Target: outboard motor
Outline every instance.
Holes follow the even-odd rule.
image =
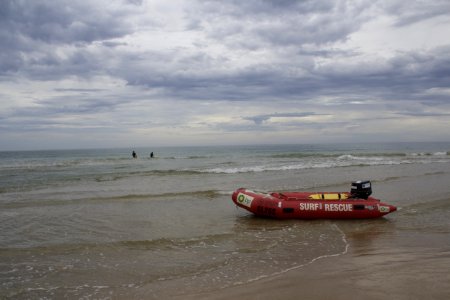
[[[355,198],[366,199],[372,194],[371,183],[370,181],[353,181],[351,184],[351,191],[350,193],[352,198]]]

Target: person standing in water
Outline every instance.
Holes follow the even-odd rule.
[[[152,151],[150,154],[150,158],[153,158],[154,157],[154,153]]]
[[[137,155],[135,151],[133,149],[132,156],[133,158],[137,158]]]

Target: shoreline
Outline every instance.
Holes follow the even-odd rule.
[[[345,254],[333,257],[323,257],[301,267],[284,273],[236,286],[208,292],[175,296],[173,299],[204,299],[221,300],[238,298],[243,299],[267,300],[272,299],[322,299],[347,299],[351,298],[362,299],[447,299],[450,292],[450,277],[447,266],[450,262],[450,250],[437,255],[426,251],[406,253],[400,249],[385,250],[378,253],[358,254],[358,249],[350,244],[349,251]],[[435,276],[429,276],[431,271]]]

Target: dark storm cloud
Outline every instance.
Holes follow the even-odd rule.
[[[19,39],[35,41],[41,41],[47,43],[90,43],[97,40],[102,40],[111,38],[120,37],[130,32],[131,25],[124,21],[123,16],[130,12],[126,10],[110,10],[107,6],[95,5],[89,1],[53,1],[49,0],[27,1],[3,0],[1,3],[1,17],[2,32],[8,32],[11,36],[15,36]],[[28,44],[24,43],[22,48],[27,49]]]
[[[0,37],[2,41],[0,45],[0,75],[10,72],[29,72],[37,76],[54,70],[57,65],[60,73],[74,74],[78,71],[73,65],[93,62],[99,59],[86,59],[87,56],[93,56],[82,48],[96,41],[102,41],[120,37],[133,32],[133,25],[127,22],[125,16],[133,12],[133,8],[111,9],[99,2],[81,1],[56,1],[46,0],[26,1],[4,0],[0,2]],[[73,51],[63,55],[56,52],[56,47],[73,47]],[[106,46],[113,46],[106,41]],[[43,77],[50,77],[49,73]],[[68,66],[66,70],[63,66]]]

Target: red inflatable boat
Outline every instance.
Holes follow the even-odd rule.
[[[340,193],[336,192],[310,193],[312,192],[284,192],[280,193],[276,192],[269,193],[261,192],[257,192],[243,188],[236,190],[232,195],[232,200],[236,205],[249,211],[258,216],[270,217],[280,219],[317,219],[321,218],[334,219],[349,219],[378,218],[395,211],[397,207],[383,203],[379,200],[370,196],[372,191],[370,181],[357,181],[352,183],[351,193],[345,192]]]

